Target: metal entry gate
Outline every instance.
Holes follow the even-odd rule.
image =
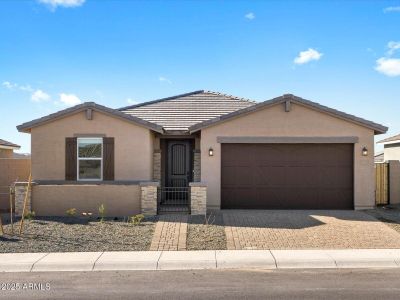
[[[179,212],[184,213],[189,213],[190,209],[189,205],[190,205],[189,187],[159,187],[158,190],[158,213],[175,213]]]

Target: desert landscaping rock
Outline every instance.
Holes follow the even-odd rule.
[[[62,217],[48,217],[25,221],[24,231],[22,236],[17,236],[19,223],[14,225],[14,235],[10,235],[11,231],[11,224],[5,224],[4,229],[6,234],[0,237],[0,253],[47,252],[62,252],[105,251],[140,251],[149,250],[150,245],[154,230],[154,225],[157,218],[147,218],[142,224],[134,226],[135,225],[122,221],[107,220],[102,223],[97,220],[90,220],[74,219]]]
[[[187,242],[187,250],[223,250],[227,249],[225,232],[222,218],[222,214],[213,214],[207,217],[209,222],[207,222],[205,216],[190,216],[188,229]]]
[[[400,207],[377,207],[376,209],[370,210],[365,211],[366,213],[371,215],[391,228],[395,230],[400,233]]]

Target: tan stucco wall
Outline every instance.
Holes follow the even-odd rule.
[[[291,112],[285,112],[283,103],[273,106],[203,129],[201,135],[201,181],[207,183],[208,188],[207,199],[208,208],[220,208],[221,160],[221,146],[217,141],[217,136],[264,136],[271,137],[275,136],[286,137],[331,137],[354,136],[359,137],[359,141],[354,148],[354,192],[355,209],[373,207],[375,202],[374,167],[373,155],[374,143],[374,134],[373,130],[328,115],[297,104],[292,104]],[[364,145],[369,149],[369,156],[361,156],[361,150]],[[211,146],[214,150],[214,156],[210,157],[207,152]]]
[[[11,149],[0,149],[0,158],[12,158],[13,156],[13,150]]]
[[[389,144],[384,146],[384,159],[385,161],[396,160],[400,160],[400,143],[396,143],[398,144]]]
[[[31,132],[32,150],[31,148],[32,170],[32,175],[34,180],[65,180],[65,137],[72,137],[76,134],[104,134],[108,137],[115,137],[115,180],[152,180],[153,140],[155,135],[148,129],[132,123],[106,115],[100,112],[95,111],[93,114],[93,120],[87,120],[85,116],[85,112],[79,112],[73,115],[36,127],[32,128]]]
[[[399,205],[400,203],[400,161],[398,160],[392,160],[390,161],[389,162],[389,194],[390,204],[395,205]]]
[[[32,189],[32,210],[39,216],[65,216],[68,209],[75,208],[80,216],[82,212],[91,212],[97,216],[99,205],[104,204],[107,216],[131,216],[140,213],[140,185],[35,185]]]
[[[18,181],[27,181],[29,177],[30,171],[30,167],[31,163],[30,158],[15,159],[13,158],[0,158],[0,210],[7,210],[10,208],[9,191],[9,186]]]

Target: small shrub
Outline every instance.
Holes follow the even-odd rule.
[[[70,217],[75,217],[76,215],[76,208],[71,208],[66,211],[66,215]]]
[[[133,225],[137,225],[141,224],[141,223],[145,217],[144,216],[143,214],[138,214],[131,217],[131,222]]]
[[[100,222],[104,222],[106,211],[104,204],[101,204],[99,207],[98,211],[99,211],[100,218]]]
[[[33,211],[29,212],[25,215],[25,218],[31,221],[32,220],[35,218],[35,212]]]

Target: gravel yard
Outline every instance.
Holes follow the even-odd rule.
[[[364,211],[367,213],[373,216],[379,220],[380,221],[386,224],[386,225],[400,233],[400,208],[398,207],[389,208],[383,207],[377,207],[376,209]]]
[[[190,216],[189,219],[187,239],[187,250],[223,250],[227,249],[225,231],[223,224],[222,214],[212,214],[208,216],[208,225],[206,225],[206,218],[202,216]]]
[[[149,250],[150,245],[154,230],[156,218],[148,218],[139,225],[135,225],[122,221],[107,220],[103,222],[96,220],[73,219],[64,217],[48,217],[44,218],[38,217],[33,220],[26,220],[22,237],[17,235],[20,223],[14,224],[14,235],[10,236],[11,230],[11,225],[7,223],[4,226],[5,235],[0,236],[0,253],[14,252],[44,252],[97,251],[134,251]]]

